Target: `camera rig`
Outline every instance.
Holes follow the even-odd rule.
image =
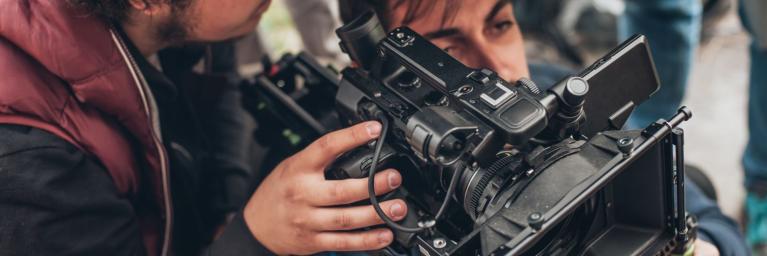
[[[381,217],[395,232],[395,243],[378,253],[385,255],[418,253],[425,255],[685,255],[690,253],[695,236],[695,218],[686,213],[684,203],[684,178],[683,131],[677,126],[691,117],[691,112],[685,107],[667,121],[661,119],[642,130],[628,131],[620,130],[623,118],[592,120],[584,109],[599,109],[599,99],[586,97],[600,88],[591,88],[587,80],[577,76],[568,77],[544,92],[531,81],[522,78],[513,86],[490,70],[468,68],[408,28],[402,26],[386,34],[374,14],[368,13],[337,31],[343,48],[357,66],[343,69],[341,81],[334,85],[338,123],[351,124],[366,120],[380,120],[384,128],[381,138],[367,147],[361,147],[341,156],[325,173],[328,179],[369,178],[372,203]],[[403,186],[380,199],[403,198],[408,205],[409,212],[403,221],[394,222],[384,215],[372,190],[372,173],[385,168],[397,168],[403,175]],[[634,95],[643,92],[623,91],[623,95],[608,95],[612,103],[623,101],[595,116],[625,116],[648,95]],[[266,95],[274,114],[286,109],[297,115],[304,115],[293,109],[313,107],[289,102],[291,90],[282,89]],[[293,131],[315,126],[300,118],[273,124]],[[325,93],[309,93],[317,100],[327,100]],[[611,123],[613,127],[594,127],[603,123]],[[269,81],[244,86],[264,86]],[[296,72],[302,76],[317,72]],[[268,99],[271,95],[284,100]]]
[[[261,173],[270,171],[283,159],[301,150],[315,139],[328,132],[342,128],[333,100],[336,94],[339,81],[337,72],[321,65],[313,58],[304,52],[295,55],[286,54],[274,63],[266,57],[261,61],[265,71],[256,76],[241,83],[241,87],[243,94],[243,105],[257,121],[257,129],[254,137],[259,145],[269,145],[268,154],[264,157],[264,161],[260,167]]]

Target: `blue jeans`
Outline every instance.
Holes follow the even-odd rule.
[[[750,49],[750,57],[751,61],[749,81],[748,124],[749,133],[748,142],[742,160],[745,173],[745,184],[749,192],[746,199],[746,209],[748,216],[747,238],[749,243],[753,245],[764,245],[767,241],[767,221],[765,217],[767,213],[767,199],[760,191],[767,186],[767,147],[763,138],[767,135],[767,88],[767,49],[759,47],[765,42],[759,42],[760,34],[764,33],[764,29],[760,23],[750,23],[747,13],[741,7],[739,11],[744,27],[751,32],[753,40]],[[743,0],[740,5],[743,7]]]
[[[758,181],[767,182],[767,142],[764,137],[767,133],[767,94],[767,54],[767,50],[759,49],[755,41],[750,48],[751,61],[749,85],[748,120],[749,136],[748,141],[743,158],[743,164],[745,172],[745,179],[747,187],[753,185],[753,181]]]
[[[751,61],[749,83],[748,122],[749,135],[747,144],[742,161],[745,172],[745,181],[747,188],[753,186],[755,182],[767,183],[767,141],[764,140],[767,135],[767,49],[761,49],[756,39],[751,45],[750,50],[750,57]],[[750,28],[748,22],[743,23],[749,31],[760,28]],[[741,18],[747,19],[745,13],[741,11]]]
[[[627,0],[625,14],[619,18],[618,27],[618,35],[621,42],[634,34],[644,34],[649,39],[652,54],[661,83],[661,88],[656,94],[637,108],[629,120],[627,125],[629,129],[643,128],[660,118],[669,118],[677,112],[683,98],[695,53],[699,43],[702,9],[700,0]]]

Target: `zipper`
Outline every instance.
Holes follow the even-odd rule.
[[[122,40],[117,35],[114,30],[110,29],[111,36],[127,65],[140,94],[145,112],[149,119],[152,130],[152,139],[159,154],[161,167],[162,185],[164,198],[163,202],[165,210],[165,228],[163,238],[163,243],[161,255],[165,256],[169,254],[169,250],[172,233],[172,211],[170,194],[168,169],[167,154],[161,142],[161,137],[159,121],[159,116],[157,113],[157,107],[148,84],[133,58],[128,52],[127,48]]]

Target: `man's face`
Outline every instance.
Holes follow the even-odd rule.
[[[220,41],[242,36],[254,31],[262,15],[270,5],[271,0],[192,0],[191,5],[184,9],[181,21],[186,28],[185,41],[197,41],[201,42]]]
[[[488,68],[497,72],[503,78],[512,82],[522,77],[529,77],[523,42],[523,38],[515,20],[511,3],[504,0],[475,0],[463,2],[453,17],[448,17],[443,24],[443,17],[447,1],[427,1],[424,5],[435,4],[432,8],[416,16],[414,20],[408,24],[402,23],[408,10],[408,4],[402,4],[392,9],[389,19],[392,28],[405,25],[423,35],[433,43],[466,65],[475,68]]]

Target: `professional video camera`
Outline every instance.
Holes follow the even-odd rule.
[[[514,87],[491,70],[468,68],[408,28],[402,26],[386,34],[374,13],[368,13],[337,30],[342,48],[356,64],[341,71],[342,79],[337,83],[336,103],[341,122],[351,124],[365,120],[379,120],[383,125],[382,135],[377,141],[342,155],[326,173],[328,179],[368,178],[372,204],[380,216],[395,233],[396,242],[379,253],[386,255],[416,254],[429,255],[688,255],[695,237],[695,219],[686,213],[684,203],[683,131],[676,127],[692,115],[685,107],[668,121],[660,119],[643,130],[625,131],[621,129],[633,109],[658,89],[659,84],[644,36],[633,37],[578,75],[567,77],[547,90],[542,90],[530,80],[520,79]],[[404,186],[378,199],[374,194],[372,173],[387,168],[396,168],[403,174]],[[385,216],[377,201],[404,198],[409,210],[404,220],[395,222]],[[284,126],[296,131],[311,126],[300,122],[282,122]]]

